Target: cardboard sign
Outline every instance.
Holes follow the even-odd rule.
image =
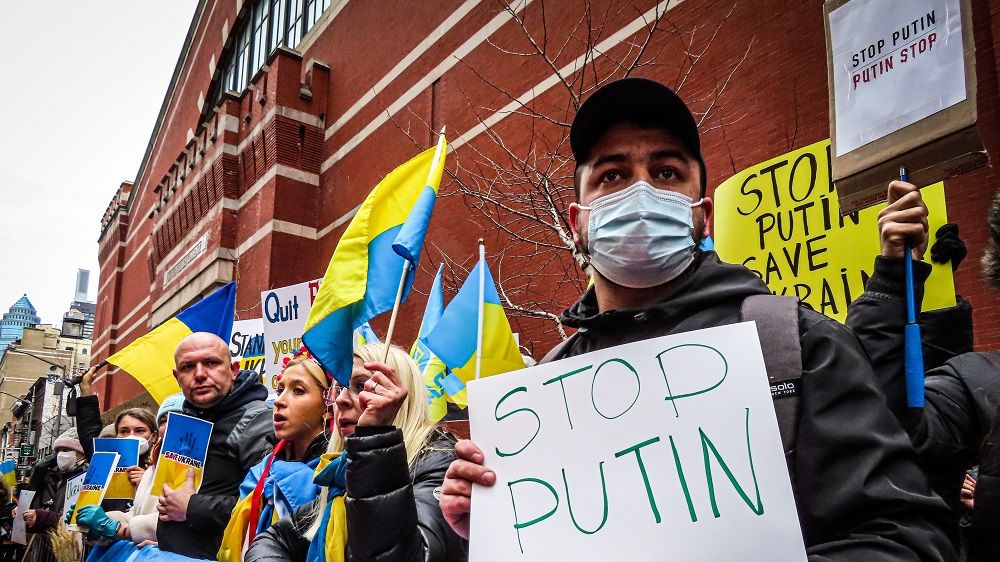
[[[139,441],[131,438],[94,438],[94,452],[115,452],[119,454],[119,459],[105,494],[106,499],[134,499],[136,489],[131,483],[126,472],[129,467],[138,466],[139,458]]]
[[[70,530],[78,530],[75,528],[77,515],[82,507],[90,505],[100,505],[104,498],[110,481],[119,462],[119,455],[114,452],[95,452],[91,458],[89,468],[85,474],[70,522]]]
[[[797,296],[809,307],[841,322],[845,322],[848,304],[863,292],[880,250],[877,216],[884,204],[845,216],[840,215],[836,194],[828,172],[830,141],[822,141],[741,171],[721,184],[715,193],[714,244],[721,260],[745,265],[760,276],[775,294]],[[934,267],[925,287],[923,311],[955,306],[955,291],[951,265],[928,262]],[[930,246],[935,240],[935,231],[947,221],[943,184],[939,183],[921,190],[929,212]]]
[[[919,185],[928,185],[985,163],[986,157],[976,126],[976,80],[969,0],[909,0],[900,3],[881,0],[828,0],[824,6],[827,40],[831,130],[833,141],[833,174],[840,196],[840,205],[846,214],[881,201],[883,185],[898,176],[899,166],[907,167],[910,180]]]
[[[188,470],[193,470],[195,491],[199,489],[202,481],[213,424],[193,417],[173,412],[168,415],[162,447],[157,461],[150,494],[157,496],[161,495],[165,483],[173,489],[178,489],[185,484]]]
[[[274,389],[267,377],[265,369],[265,341],[263,327],[263,320],[259,318],[234,321],[233,329],[229,347],[231,355],[233,361],[239,361],[241,370],[251,370],[257,372],[265,386],[269,387],[269,392],[273,395]]]
[[[497,472],[496,486],[473,488],[470,560],[568,560],[803,561],[806,556],[755,324],[742,323],[632,343],[469,383],[470,426],[473,439],[485,454],[485,464]]]
[[[264,383],[274,394],[284,357],[291,357],[302,345],[302,336],[306,320],[322,280],[318,279],[306,282],[262,292],[261,300],[265,346],[265,357],[264,368],[269,380]]]
[[[13,516],[11,541],[18,544],[27,545],[27,538],[26,523],[23,517],[24,512],[29,509],[36,491],[24,490],[19,493],[18,505]]]

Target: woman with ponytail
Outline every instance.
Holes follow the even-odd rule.
[[[445,472],[454,458],[455,438],[439,429],[428,418],[426,391],[415,362],[402,348],[373,344],[355,348],[353,368],[348,385],[335,384],[327,401],[333,408],[334,429],[314,481],[323,486],[320,497],[258,535],[245,556],[246,562],[285,561],[332,562],[346,560],[367,560],[431,562],[466,561],[468,544],[451,530],[441,514],[437,499]]]

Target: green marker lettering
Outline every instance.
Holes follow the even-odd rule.
[[[720,515],[717,503],[709,453],[710,450],[732,485],[749,508],[757,515],[762,515],[764,511],[754,467],[749,435],[749,409],[746,408],[746,430],[747,452],[750,470],[753,480],[756,503],[755,505],[740,485],[714,445],[701,428],[699,428],[704,456],[704,463],[711,504],[714,515],[717,519]]]
[[[619,458],[632,452],[635,453],[637,462],[644,484],[650,506],[656,523],[660,523],[662,520],[653,495],[646,470],[642,459],[640,449],[648,445],[656,443],[660,441],[660,437],[655,437],[618,452],[614,456]]]
[[[540,479],[527,477],[508,482],[508,486],[511,497],[512,504],[512,508],[514,515],[514,528],[518,539],[519,549],[523,555],[523,547],[521,542],[520,529],[522,529],[540,522],[554,514],[558,507],[559,501],[556,490],[548,483]],[[522,523],[518,519],[513,489],[514,485],[525,482],[529,482],[539,484],[545,487],[552,495],[555,500],[555,504],[550,511],[529,521]]]
[[[588,370],[592,368],[591,364],[558,376],[543,382],[543,386],[558,381],[561,389],[568,422],[570,429],[573,429],[573,425],[569,409],[563,379],[567,378],[571,376]]]
[[[594,534],[601,530],[607,521],[608,515],[608,501],[605,477],[603,467],[604,461],[599,462],[599,468],[601,480],[601,486],[603,498],[603,513],[601,522],[596,529],[589,531],[581,527],[577,521],[573,512],[572,505],[565,468],[562,469],[562,474],[567,501],[568,508],[571,519],[575,527],[581,532],[585,534]]]
[[[617,358],[611,358],[600,365],[595,372],[592,383],[591,393],[592,403],[596,412],[606,419],[614,419],[623,415],[631,409],[637,401],[641,390],[641,383],[637,371],[625,360]],[[609,416],[602,412],[598,407],[596,403],[596,399],[595,390],[597,378],[600,373],[602,368],[609,363],[618,363],[623,365],[632,373],[636,380],[637,386],[636,395],[630,404],[621,412],[615,415]]]
[[[682,465],[680,461],[678,452],[673,437],[669,435],[669,439],[674,460],[679,480],[686,502],[690,517],[692,522],[697,522],[697,515],[692,500],[689,488],[687,484]]]
[[[680,399],[694,396],[706,393],[716,388],[722,384],[726,378],[728,373],[728,363],[725,357],[716,349],[707,345],[697,344],[683,344],[667,349],[656,356],[667,388],[667,395],[664,400],[670,401],[675,411],[675,417],[679,417],[679,412],[677,408],[676,401]],[[667,354],[671,351],[688,347],[694,347],[707,349],[717,354],[722,361],[723,371],[720,379],[714,384],[704,389],[684,394],[674,395],[670,387],[669,379],[663,358]]]
[[[503,452],[496,448],[495,449],[496,454],[502,457],[513,456],[523,451],[535,438],[540,430],[540,419],[536,412],[528,408],[519,408],[507,413],[503,415],[499,415],[499,408],[504,401],[516,393],[527,392],[527,388],[522,386],[512,390],[499,399],[495,408],[495,419],[499,422],[519,412],[525,412],[531,414],[536,419],[536,430],[530,439],[519,449],[513,452]]]

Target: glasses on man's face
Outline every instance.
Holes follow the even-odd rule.
[[[371,377],[363,378],[358,377],[351,380],[347,386],[341,384],[336,381],[326,392],[324,398],[325,402],[328,407],[333,405],[344,390],[347,390],[349,396],[352,401],[357,399],[358,395],[362,392],[366,390],[365,385]]]

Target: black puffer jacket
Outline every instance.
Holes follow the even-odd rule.
[[[955,560],[957,556],[942,528],[949,511],[930,490],[926,479],[917,466],[912,448],[877,390],[869,361],[852,330],[809,309],[799,308],[799,329],[803,368],[796,445],[789,469],[809,561],[851,561]],[[714,252],[702,253],[665,301],[646,309],[599,312],[593,288],[563,315],[563,323],[580,329],[558,359],[635,341],[739,322],[741,304],[746,297],[770,292],[759,278],[743,266],[722,264]]]
[[[954,510],[952,525],[957,526],[960,513],[959,494],[966,470],[978,463],[980,446],[992,425],[1000,400],[1000,352],[980,353],[967,353],[949,360],[942,366],[925,373],[925,407],[921,409],[908,409],[906,402],[903,350],[906,315],[903,262],[879,257],[864,292],[849,308],[847,322],[858,334],[863,345],[871,356],[879,386],[885,395],[889,407],[909,435],[922,466],[930,477],[932,486]],[[930,273],[930,265],[914,261],[915,300],[921,302],[924,282]]]
[[[187,520],[182,522],[160,521],[157,526],[157,538],[160,549],[196,558],[215,559],[221,543],[222,536],[239,496],[239,487],[248,471],[273,449],[266,437],[273,433],[273,419],[271,407],[266,404],[267,390],[263,385],[258,374],[252,371],[239,372],[232,391],[215,407],[203,411],[195,409],[185,400],[184,413],[213,423],[202,485],[197,494],[191,496],[187,511]]]
[[[402,431],[391,427],[366,427],[358,426],[354,435],[346,439],[347,471],[346,515],[348,524],[346,560],[367,560],[421,562],[454,562],[467,560],[467,543],[455,534],[443,519],[438,500],[445,472],[454,458],[455,438],[437,429],[411,467],[407,467]],[[318,499],[298,509],[291,517],[283,518],[254,540],[244,558],[245,562],[304,561],[310,543],[303,535],[319,512]]]

